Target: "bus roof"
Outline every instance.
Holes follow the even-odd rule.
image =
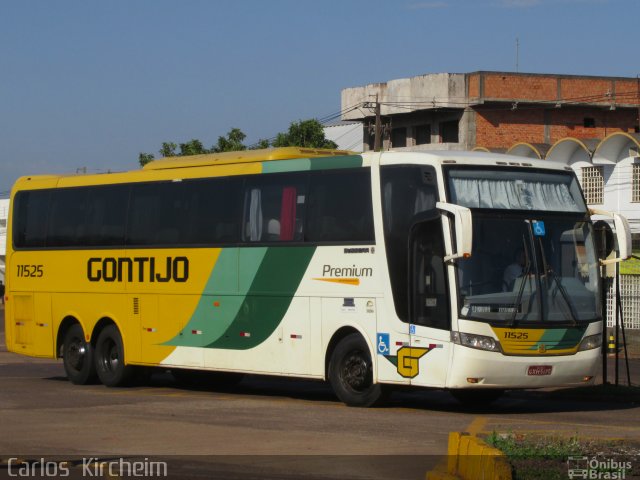
[[[259,162],[277,160],[354,155],[358,153],[344,150],[322,149],[315,149],[295,147],[276,148],[216,153],[178,157],[169,157],[156,160],[150,162],[143,167],[146,170],[153,170],[208,166],[227,164]]]
[[[167,180],[179,175],[185,178],[197,178],[203,174],[202,167],[213,175],[213,171],[206,167],[231,166],[244,164],[248,166],[271,161],[334,157],[336,161],[340,161],[340,157],[361,157],[363,166],[371,165],[373,157],[379,156],[381,165],[387,165],[407,163],[427,163],[433,165],[476,165],[480,167],[494,166],[503,167],[529,167],[552,170],[572,170],[570,166],[561,163],[518,156],[492,153],[444,150],[440,151],[393,151],[360,153],[343,150],[302,148],[303,147],[286,147],[268,149],[239,151],[179,157],[167,157],[150,162],[141,169],[119,172],[114,172],[84,175],[73,174],[61,175],[32,175],[19,178],[14,185],[14,189],[24,189],[66,187],[87,185],[114,184],[123,182],[153,180]],[[185,169],[179,173],[175,170]]]
[[[422,162],[427,161],[432,164],[439,165],[476,165],[480,167],[496,166],[503,167],[530,167],[544,169],[572,171],[572,168],[568,165],[563,163],[520,156],[511,155],[500,153],[469,151],[435,150],[431,151],[413,151],[409,152],[397,151],[384,152],[381,158],[381,165],[387,164],[402,163],[410,161],[409,155],[414,154],[416,159]]]

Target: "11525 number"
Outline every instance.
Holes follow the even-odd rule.
[[[44,273],[43,265],[17,265],[17,277],[23,277],[38,278],[43,277]]]

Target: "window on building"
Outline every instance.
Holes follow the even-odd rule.
[[[367,127],[367,140],[368,150],[373,151],[375,147],[375,128],[372,124]]]
[[[401,148],[407,146],[407,130],[405,126],[400,128],[393,128],[391,134],[392,148]]]
[[[595,128],[596,126],[595,122],[595,118],[589,117],[585,117],[583,120],[583,124],[584,128]]]
[[[603,171],[603,167],[597,167],[582,167],[582,186],[587,204],[594,205],[603,203],[604,180]]]
[[[450,121],[441,122],[439,125],[441,141],[443,143],[458,143],[459,141],[458,120],[454,120]]]
[[[632,202],[640,202],[640,164],[632,164]]]
[[[431,144],[431,125],[420,125],[415,127],[415,141],[416,145]]]

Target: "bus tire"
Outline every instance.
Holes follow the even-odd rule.
[[[131,381],[134,371],[132,366],[125,365],[125,353],[121,335],[118,329],[115,325],[107,325],[100,333],[96,342],[95,355],[95,366],[99,379],[105,386],[112,387],[125,386]]]
[[[62,357],[65,372],[68,378],[73,384],[80,385],[84,385],[94,382],[96,378],[96,372],[94,362],[94,356],[91,344],[86,342],[84,337],[84,333],[81,325],[76,323],[69,328],[64,335]]]
[[[386,396],[386,391],[382,385],[373,383],[373,368],[372,361],[368,346],[362,336],[357,333],[352,333],[340,340],[331,355],[328,372],[331,385],[338,398],[348,406],[361,407],[369,407],[382,402]]]

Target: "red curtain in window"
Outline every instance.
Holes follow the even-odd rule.
[[[283,187],[280,219],[280,241],[290,241],[294,239],[295,227],[296,211],[297,191],[295,187]]]

